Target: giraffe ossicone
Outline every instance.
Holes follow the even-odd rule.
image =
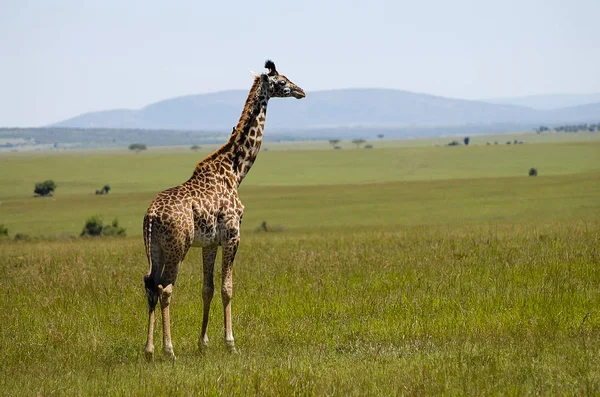
[[[224,339],[226,346],[235,351],[231,314],[231,302],[233,291],[232,276],[233,264],[240,240],[240,227],[245,209],[238,195],[238,188],[254,163],[261,146],[268,102],[272,97],[292,97],[300,99],[306,96],[303,90],[277,71],[274,63],[269,60],[264,63],[269,72],[255,76],[240,118],[227,143],[197,164],[190,179],[182,184],[159,193],[149,206],[143,221],[143,233],[149,268],[144,280],[149,309],[147,342],[145,348],[146,357],[152,360],[154,353],[154,339],[155,307],[160,300],[162,321],[163,351],[170,358],[175,358],[171,339],[169,307],[179,268],[191,246],[202,247],[203,275],[203,318],[198,344],[201,349],[209,344],[207,332],[210,306],[214,293],[213,270],[218,247],[222,246],[222,269],[221,294],[224,311]]]

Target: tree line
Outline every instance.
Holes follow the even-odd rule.
[[[572,133],[581,132],[593,132],[600,131],[600,123],[595,123],[590,124],[586,123],[580,124],[569,124],[558,126],[552,127],[544,126],[546,125],[541,125],[534,130],[538,133],[546,132],[551,131]]]

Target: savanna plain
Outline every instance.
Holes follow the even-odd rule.
[[[124,151],[79,151],[0,154],[0,221],[10,234],[0,241],[1,292],[0,297],[0,395],[261,395],[342,395],[600,395],[600,138],[599,134],[521,135],[524,145],[486,144],[491,138],[473,137],[469,146],[437,147],[435,141],[375,141],[373,149],[331,149],[327,143],[266,144],[239,192],[246,207],[240,248],[234,266],[233,326],[238,354],[230,354],[223,344],[223,313],[218,292],[213,300],[209,329],[210,349],[201,353],[197,346],[202,312],[202,270],[200,249],[191,249],[181,268],[170,309],[176,362],[159,356],[149,364],[143,355],[148,310],[142,280],[148,268],[141,236],[143,214],[157,192],[188,180],[194,167],[211,150],[153,149],[137,154]],[[116,218],[127,231],[127,237],[78,238],[88,216],[101,215],[107,224]],[[52,179],[58,185],[53,197],[33,197],[34,183]],[[108,195],[95,195],[104,184],[112,186]],[[538,168],[538,177],[527,176],[531,167]],[[157,354],[162,349],[157,331]]]

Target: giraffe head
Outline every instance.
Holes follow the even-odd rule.
[[[270,60],[266,60],[265,66],[270,72],[261,75],[260,77],[263,83],[267,88],[270,97],[293,97],[297,99],[304,98],[306,95],[302,88],[301,88],[292,82],[286,77],[278,73],[274,63]]]

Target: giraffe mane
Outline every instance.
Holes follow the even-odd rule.
[[[247,124],[249,120],[252,116],[252,109],[254,108],[256,101],[260,100],[256,94],[260,87],[260,76],[256,76],[255,78],[249,94],[244,106],[241,117],[235,129],[242,129]]]

